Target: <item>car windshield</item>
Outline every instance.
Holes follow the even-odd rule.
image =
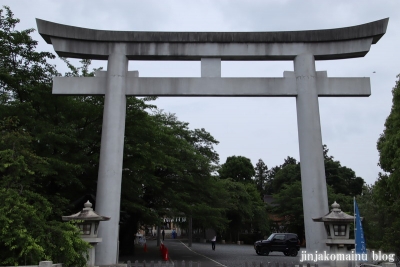
[[[275,235],[276,234],[272,234],[268,237],[267,241],[271,241]]]

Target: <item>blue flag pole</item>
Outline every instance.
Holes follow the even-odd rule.
[[[362,226],[361,219],[359,212],[358,206],[354,196],[354,206],[355,234],[355,252],[358,258],[359,256],[363,261],[367,261],[367,257],[366,244]]]
[[[353,206],[354,222],[354,236],[356,239],[356,231],[357,227],[356,222],[356,217],[355,202],[356,204],[355,195],[353,198]],[[357,250],[357,243],[355,239],[355,254]]]

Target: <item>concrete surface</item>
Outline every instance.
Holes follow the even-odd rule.
[[[297,97],[296,80],[293,72],[285,72],[285,78],[223,78],[213,77],[191,78],[171,78],[127,77],[126,86],[126,95],[139,96],[192,96],[225,97],[233,96],[248,97]],[[316,72],[317,91],[319,97],[354,97],[370,96],[371,92],[370,79],[366,77],[360,78],[328,78],[325,71],[321,72]],[[106,91],[106,77],[55,77],[53,81],[53,94],[72,95],[104,95]]]
[[[103,238],[103,242],[97,244],[96,249],[96,265],[114,264],[117,260],[117,243],[119,231],[121,190],[125,126],[126,108],[126,78],[128,67],[128,60],[125,55],[125,46],[122,44],[113,45],[113,51],[108,60],[106,84],[101,141],[99,167],[96,200],[96,211],[99,215],[110,217],[110,220],[100,223],[98,231],[98,236]]]
[[[278,43],[301,42],[331,42],[354,39],[359,39],[373,36],[375,44],[382,36],[386,30],[389,18],[387,18],[360,25],[342,28],[316,30],[272,32],[148,32],[142,31],[138,32],[132,31],[111,31],[90,29],[60,24],[39,19],[35,19],[40,33],[47,43],[51,44],[51,37],[55,37],[73,39],[103,42],[149,42],[200,43],[204,42],[225,43],[231,43],[235,42],[240,43],[270,43],[274,42]]]
[[[111,31],[88,29],[59,24],[37,19],[38,30],[47,43],[52,44],[57,54],[62,57],[97,59],[106,60],[112,51],[112,43],[126,43],[126,56],[131,60],[200,60],[204,58],[219,58],[223,60],[292,60],[298,55],[304,53],[312,53],[317,60],[338,59],[364,56],[369,51],[371,44],[375,44],[386,32],[388,19],[381,20],[357,26],[336,29],[305,31],[271,32],[209,32],[205,33],[197,32],[147,32]]]
[[[315,66],[315,61],[312,54],[300,54],[294,61],[294,69],[298,94],[296,100],[300,158],[301,178],[304,216],[305,232],[308,251],[316,251],[320,252],[328,249],[324,241],[327,235],[323,223],[315,222],[311,218],[318,218],[328,213],[329,209],[325,172],[323,151],[318,99]]]

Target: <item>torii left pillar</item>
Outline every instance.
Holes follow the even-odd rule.
[[[113,44],[112,51],[109,56],[107,66],[106,87],[101,140],[99,169],[96,199],[96,210],[101,214],[107,214],[111,219],[109,223],[102,224],[99,230],[99,235],[105,240],[118,240],[119,231],[120,209],[120,203],[122,176],[122,169],[126,111],[126,79],[128,68],[128,60],[126,56],[125,44]],[[98,244],[97,249],[96,262],[107,262],[107,259],[116,259],[116,264],[118,261],[118,242],[103,242]],[[106,197],[111,194],[113,197]]]

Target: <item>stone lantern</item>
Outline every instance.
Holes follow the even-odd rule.
[[[62,216],[62,220],[67,221],[78,220],[83,222],[77,224],[81,233],[81,238],[85,241],[91,244],[93,246],[88,250],[89,258],[87,264],[89,266],[95,266],[95,247],[97,243],[102,242],[102,238],[97,237],[98,233],[98,229],[100,221],[106,221],[111,218],[99,215],[92,209],[92,205],[88,200],[84,205],[84,207],[82,211],[72,215],[68,216]]]
[[[349,239],[350,224],[354,222],[354,216],[349,215],[341,211],[339,204],[335,202],[331,205],[332,209],[331,212],[324,216],[319,218],[313,218],[313,221],[318,222],[323,222],[326,230],[327,238],[325,241],[326,245],[330,247],[330,254],[341,255],[345,255],[350,254],[348,248],[354,246],[355,242],[354,239]],[[331,261],[331,266],[342,267],[347,267],[348,265],[347,261],[343,260],[338,260],[334,261]]]

